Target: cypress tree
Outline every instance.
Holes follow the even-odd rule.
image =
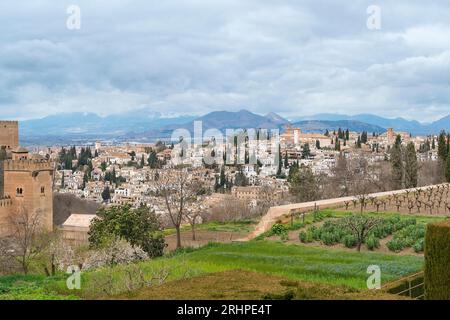
[[[446,180],[448,182],[450,182],[450,150],[449,153],[448,153],[445,165],[445,170],[444,168]]]
[[[289,167],[288,156],[287,149],[285,152],[284,164],[284,168],[288,168]]]
[[[391,159],[390,159],[392,171],[392,180],[394,189],[401,189],[403,185],[403,176],[404,168],[402,158],[401,142],[401,138],[399,134],[396,139],[395,143],[391,150]]]
[[[416,153],[414,144],[411,142],[407,145],[406,149],[405,158],[405,187],[408,188],[413,188],[417,187],[418,177],[418,168],[417,155]]]
[[[448,153],[447,146],[446,135],[445,131],[442,131],[439,136],[438,141],[438,155],[439,159],[445,163]]]
[[[281,176],[282,172],[282,160],[281,147],[279,144],[278,153],[278,165],[277,174],[276,174],[278,177]]]

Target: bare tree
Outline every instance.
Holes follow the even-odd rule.
[[[381,223],[380,219],[360,214],[352,216],[350,216],[344,219],[343,222],[344,226],[353,234],[357,242],[357,247],[358,253],[361,249],[362,243],[364,242],[368,235],[371,230],[376,226]]]
[[[186,208],[196,201],[200,193],[204,190],[202,181],[193,179],[190,174],[187,168],[178,168],[180,169],[168,170],[159,173],[155,183],[158,195],[164,198],[167,213],[170,220],[176,231],[177,242],[176,247],[181,248],[181,225],[187,213]]]
[[[195,228],[198,222],[199,223],[200,222],[202,218],[202,214],[200,211],[196,210],[195,211],[186,213],[185,216],[185,218],[189,223],[191,227],[192,236],[192,240],[195,241],[196,239],[196,232]]]
[[[21,205],[16,212],[11,214],[9,218],[11,229],[11,241],[13,248],[11,254],[20,264],[25,275],[28,273],[30,264],[34,259],[38,257],[48,244],[43,238],[43,230],[40,209],[33,213]]]

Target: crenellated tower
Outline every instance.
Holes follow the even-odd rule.
[[[8,149],[7,158],[0,161],[0,236],[4,236],[10,234],[10,217],[21,210],[26,210],[30,213],[40,215],[40,220],[44,228],[49,231],[53,229],[53,196],[52,183],[53,171],[52,164],[45,158],[39,155],[32,155],[23,147],[8,148],[14,145],[13,143],[18,137],[18,133],[11,132],[8,128],[7,133],[2,131],[5,127],[0,127],[0,135],[3,139],[1,143],[10,143],[6,146]],[[13,137],[7,138],[8,133],[12,133]],[[0,123],[5,123],[5,121],[1,121]],[[18,130],[17,122],[16,127]]]

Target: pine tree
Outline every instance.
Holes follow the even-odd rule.
[[[347,127],[345,134],[345,138],[348,142],[349,138],[349,130]]]
[[[297,198],[297,202],[304,202],[317,200],[318,196],[318,185],[316,177],[310,167],[301,165],[292,176],[290,180],[290,193]]]
[[[416,153],[414,144],[411,142],[409,142],[406,148],[405,157],[405,164],[404,168],[405,172],[405,187],[408,188],[413,188],[417,187],[418,179],[418,166],[417,155]]]

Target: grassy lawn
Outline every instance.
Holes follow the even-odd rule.
[[[248,233],[252,231],[256,222],[252,220],[241,220],[243,221],[220,222],[210,222],[196,225],[194,229],[198,230],[214,232],[227,232],[244,233]],[[168,228],[164,230],[164,235],[170,235],[175,234],[176,231],[175,228]],[[183,225],[181,229],[183,231],[191,231],[191,225]]]
[[[58,299],[95,298],[106,297],[103,289],[106,279],[113,278],[113,288],[110,294],[122,294],[126,293],[124,286],[126,275],[137,272],[129,268],[136,268],[148,279],[166,272],[165,285],[177,280],[184,281],[199,276],[205,276],[212,273],[236,270],[255,272],[291,280],[326,285],[339,286],[343,285],[355,289],[365,289],[367,276],[366,271],[369,265],[379,265],[382,273],[382,283],[393,280],[418,271],[422,269],[423,258],[415,256],[401,256],[369,252],[362,253],[323,248],[309,247],[301,245],[290,245],[274,241],[265,241],[261,240],[241,243],[219,244],[211,244],[196,250],[189,250],[133,265],[122,265],[111,268],[105,268],[83,273],[81,280],[81,291],[69,291],[66,287],[66,275],[62,274],[56,277],[48,278],[41,276],[12,276],[0,277],[0,299]],[[262,288],[258,294],[266,291]],[[250,288],[253,282],[249,280]]]
[[[367,276],[366,271],[368,266],[374,264],[380,266],[382,274],[383,283],[421,270],[423,262],[423,257],[407,256],[398,256],[389,254],[349,252],[331,249],[308,247],[300,245],[287,245],[279,242],[269,241],[253,241],[248,243],[213,244],[191,252],[187,252],[140,263],[139,267],[147,279],[165,270],[169,273],[165,283],[176,280],[185,280],[212,273],[234,270],[241,270],[261,273],[298,281],[338,286],[342,285],[356,289],[365,289]],[[100,298],[105,293],[100,289],[110,274],[114,280],[114,294],[121,294],[125,292],[122,285],[125,280],[126,270],[133,266],[118,266],[113,269],[102,269],[82,274],[82,289],[78,291],[70,291],[65,288],[65,278],[63,274],[58,278],[37,278],[32,276],[17,278],[15,282],[4,277],[0,279],[0,283],[4,289],[6,296],[0,294],[0,298],[24,298],[43,299],[48,292],[48,298],[73,298],[75,294],[82,298]],[[25,295],[19,290],[13,291],[9,290],[19,285],[23,288],[27,286],[40,290],[29,292]]]

